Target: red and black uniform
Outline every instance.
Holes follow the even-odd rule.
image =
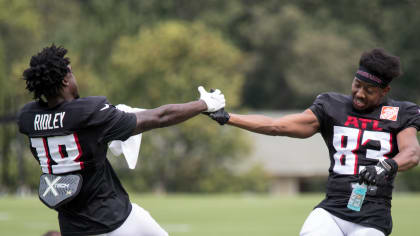
[[[399,132],[408,127],[414,127],[420,131],[420,107],[413,103],[396,101],[388,99],[374,109],[362,112],[354,109],[352,103],[352,97],[336,93],[325,93],[318,96],[310,108],[316,116],[320,124],[320,132],[328,148],[331,163],[328,177],[326,197],[317,207],[321,207],[339,218],[365,226],[375,228],[383,232],[387,235],[392,231],[391,204],[394,175],[386,185],[377,187],[377,191],[368,191],[360,212],[354,211],[346,207],[352,190],[352,185],[358,181],[358,174],[366,165],[376,165],[379,160],[392,158],[399,153],[396,136]]]
[[[126,140],[133,132],[136,125],[136,116],[131,113],[126,113],[117,109],[107,101],[106,97],[86,97],[62,103],[52,108],[46,107],[37,102],[32,102],[25,105],[20,112],[18,124],[21,132],[29,137],[31,150],[34,156],[39,163],[43,172],[53,174],[79,173],[84,178],[80,193],[71,201],[57,208],[60,227],[62,235],[87,235],[107,233],[114,230],[124,223],[131,210],[131,204],[127,193],[122,186],[109,162],[106,157],[108,143],[112,140]]]

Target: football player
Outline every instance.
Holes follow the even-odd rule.
[[[21,109],[18,122],[19,130],[29,137],[31,153],[39,163],[43,173],[40,183],[45,183],[39,192],[41,200],[48,206],[57,210],[61,235],[68,235],[146,236],[161,236],[168,235],[150,215],[147,211],[136,204],[130,202],[129,197],[106,157],[108,143],[112,140],[125,140],[132,136],[152,129],[175,125],[199,114],[219,110],[225,106],[225,96],[218,90],[211,93],[206,92],[203,87],[199,87],[200,99],[182,104],[168,104],[157,108],[134,113],[128,113],[118,110],[104,97],[79,97],[77,82],[71,68],[69,58],[65,56],[67,52],[65,48],[52,45],[31,58],[29,68],[24,71],[23,78],[26,82],[26,88],[33,93],[35,101],[28,103]]]
[[[274,118],[258,115],[248,115],[230,114],[223,109],[209,115],[221,125],[228,124],[254,132],[269,135],[276,135],[300,138],[308,138],[316,133],[320,132],[329,150],[330,164],[326,196],[324,200],[314,208],[305,222],[299,235],[306,236],[312,235],[345,236],[377,236],[390,235],[392,228],[391,203],[393,184],[397,171],[404,171],[418,165],[420,157],[420,149],[416,134],[420,128],[420,106],[410,102],[392,100],[386,96],[390,90],[390,82],[401,75],[400,62],[399,58],[389,54],[382,49],[374,49],[361,55],[359,66],[352,83],[351,96],[332,92],[320,94],[309,108],[301,113],[289,115],[279,118]],[[361,208],[356,210],[347,207],[353,188],[359,184],[366,184],[367,192]]]

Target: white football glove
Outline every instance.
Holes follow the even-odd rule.
[[[225,107],[225,98],[221,91],[217,89],[213,92],[210,93],[205,90],[201,85],[200,87],[199,85],[198,90],[200,94],[200,99],[204,101],[205,102],[207,106],[207,110],[204,112],[214,112],[220,109]]]

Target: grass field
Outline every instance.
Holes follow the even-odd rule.
[[[298,235],[301,226],[314,205],[322,199],[323,195],[305,195],[294,197],[263,195],[242,195],[169,195],[165,196],[145,195],[131,195],[132,201],[138,204],[150,212],[155,219],[173,236],[261,236]],[[47,208],[35,197],[26,198],[6,197],[0,197],[0,236],[38,236],[51,229],[58,230],[57,216],[56,212]],[[394,227],[393,236],[420,235],[420,223],[417,217],[420,212],[420,195],[400,195],[394,195],[393,207]]]

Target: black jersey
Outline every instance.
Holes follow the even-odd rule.
[[[328,148],[331,164],[330,164],[326,198],[318,206],[341,218],[359,224],[378,229],[389,235],[392,229],[392,220],[390,212],[394,176],[388,184],[378,187],[376,192],[368,192],[360,212],[354,211],[347,208],[347,204],[352,190],[352,185],[358,181],[358,173],[367,165],[375,165],[381,160],[394,157],[399,152],[396,137],[401,130],[410,127],[415,127],[418,131],[420,127],[420,109],[418,105],[408,102],[401,102],[388,99],[382,104],[374,109],[366,112],[361,112],[353,109],[351,96],[334,93],[325,93],[318,96],[310,108],[316,116],[320,124],[320,132]]]
[[[107,101],[106,97],[87,97],[61,103],[52,109],[41,105],[37,102],[28,103],[21,110],[18,123],[20,131],[29,137],[32,154],[40,164],[42,172],[53,174],[80,173],[83,178],[83,184],[80,193],[71,201],[57,208],[60,227],[62,235],[83,235],[100,234],[112,231],[121,225],[128,216],[131,210],[131,205],[128,195],[122,186],[106,157],[107,143],[112,140],[126,140],[132,133],[136,124],[136,118],[134,114],[124,112],[117,109]]]

